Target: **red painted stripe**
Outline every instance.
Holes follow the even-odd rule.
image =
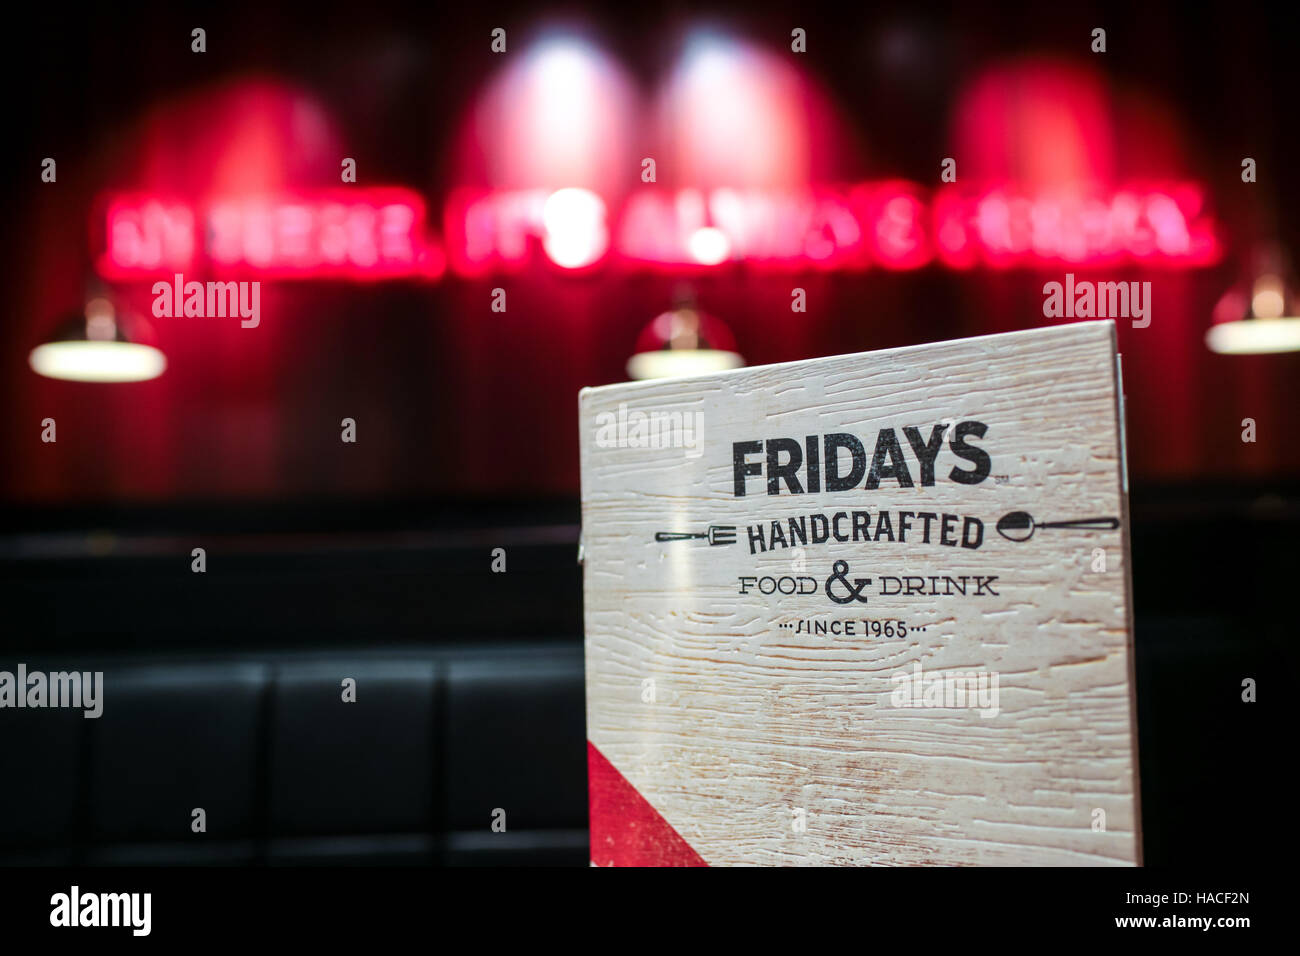
[[[708,866],[705,861],[589,740],[588,752],[591,840],[591,860],[598,866]]]

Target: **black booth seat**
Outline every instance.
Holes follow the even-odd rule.
[[[18,654],[0,663],[3,670],[22,660],[31,671],[104,670],[104,716],[88,721],[76,710],[0,709],[0,750],[5,774],[0,792],[0,865],[118,864],[281,865],[342,864],[587,864],[585,730],[581,649],[573,644],[384,650],[371,648],[251,654],[171,661],[152,656],[95,661]],[[1148,865],[1232,865],[1244,846],[1266,845],[1285,765],[1272,754],[1287,705],[1285,695],[1262,694],[1259,703],[1243,703],[1242,679],[1274,680],[1290,672],[1291,644],[1284,620],[1251,628],[1211,614],[1140,615],[1136,627],[1137,698],[1145,860]],[[1220,827],[1204,829],[1204,800],[1228,807]],[[1251,767],[1256,783],[1242,789],[1223,767]],[[357,680],[357,703],[342,702],[342,680]],[[206,833],[191,832],[192,810],[206,810]],[[497,810],[505,812],[506,832],[491,829]]]
[[[6,709],[0,712],[0,758],[4,765],[3,784],[0,788],[0,861],[37,865],[59,865],[71,862],[78,811],[82,803],[82,767],[90,723],[78,710],[60,709],[52,710]]]
[[[87,864],[301,865],[324,864],[587,864],[585,734],[581,651],[571,646],[495,647],[479,652],[441,649],[240,655],[239,659],[56,661],[22,658],[31,670],[104,670],[104,715],[92,720],[73,710],[9,710],[0,718],[0,749],[10,766],[23,768],[0,793],[0,865]],[[346,678],[356,681],[355,703],[342,700]],[[193,831],[194,810],[206,814],[206,832]],[[491,828],[496,810],[505,811],[505,832]]]
[[[394,662],[358,662],[336,659],[309,663],[286,664],[278,669],[271,695],[269,801],[272,833],[285,838],[357,832],[359,824],[377,834],[429,833],[433,828],[433,800],[436,754],[434,708],[437,689],[435,664],[428,661]],[[355,682],[355,701],[344,702],[344,682]]]
[[[255,830],[257,765],[257,740],[262,726],[268,667],[257,664],[215,664],[105,668],[103,716],[86,722],[89,730],[90,842],[96,845],[167,843],[192,833],[193,810],[202,809],[206,815],[206,833],[192,835],[212,844],[249,839]]]

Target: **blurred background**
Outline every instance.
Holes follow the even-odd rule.
[[[1281,771],[1271,756],[1282,717],[1276,688],[1295,673],[1288,594],[1297,570],[1300,362],[1294,259],[1300,248],[1293,36],[1272,4],[1018,5],[1003,12],[890,3],[856,11],[763,5],[340,7],[302,16],[255,5],[37,15],[5,68],[11,96],[3,229],[7,314],[0,326],[0,668],[105,670],[109,696],[99,721],[69,710],[1,713],[0,863],[587,863],[576,392],[654,369],[769,363],[1042,326],[1047,280],[1151,281],[1151,325],[1117,324],[1127,398],[1143,816],[1147,863],[1240,862],[1260,852]],[[153,284],[184,280],[260,281],[260,320],[156,316]],[[357,708],[339,706],[341,678],[358,680]],[[1260,682],[1259,703],[1240,703],[1242,679]],[[207,809],[207,834],[190,833],[192,808]],[[59,351],[69,340],[128,349]],[[506,549],[507,573],[491,572],[494,548]],[[494,809],[506,810],[507,833],[490,831]]]

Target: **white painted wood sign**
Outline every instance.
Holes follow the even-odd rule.
[[[1137,864],[1140,852],[1126,485],[1119,366],[1113,322],[1086,323],[676,379],[585,389],[580,396],[587,707],[592,860],[595,865]]]

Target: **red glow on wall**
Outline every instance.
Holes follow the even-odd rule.
[[[690,38],[657,99],[654,121],[657,142],[663,146],[649,155],[660,156],[665,182],[707,188],[727,185],[748,188],[789,188],[816,178],[812,165],[814,130],[823,120],[808,80],[787,59],[736,38],[700,33]]]
[[[607,197],[627,179],[626,171],[637,166],[637,92],[625,69],[585,37],[551,34],[501,60],[502,66],[475,99],[461,130],[452,173],[454,182],[466,186],[524,190],[558,184],[595,190]]]
[[[375,279],[409,277],[437,278],[444,268],[442,252],[426,236],[424,202],[417,194],[401,188],[327,190],[296,195],[245,196],[217,199],[203,204],[196,210],[184,202],[154,197],[117,197],[106,203],[104,255],[99,260],[100,273],[109,278],[153,277],[160,272],[201,270],[218,274],[254,273],[265,277]]]
[[[1112,183],[1116,176],[1115,131],[1107,83],[1101,74],[1089,68],[1032,57],[991,67],[967,86],[953,113],[953,156],[961,157],[959,173],[962,181],[986,184],[1013,182],[1035,191],[1072,183]]]

